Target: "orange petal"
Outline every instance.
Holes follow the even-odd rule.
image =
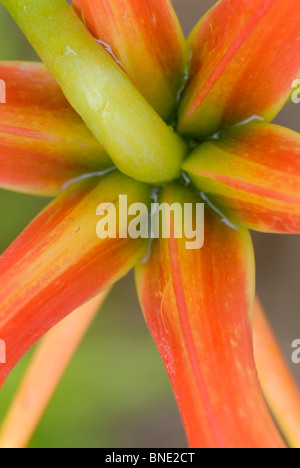
[[[96,229],[99,218],[95,214],[100,203],[114,205],[118,215],[119,210],[119,193],[128,195],[128,204],[139,201],[147,204],[150,198],[151,189],[145,185],[137,183],[116,171],[100,181],[96,179],[72,188],[53,203],[36,219],[0,258],[0,337],[6,343],[7,363],[0,367],[0,385],[4,381],[11,369],[25,352],[47,331],[76,308],[127,273],[145,253],[148,244],[145,239],[114,238],[98,239]]]
[[[170,2],[166,0],[149,0],[145,1],[135,0],[74,0],[73,4],[86,23],[88,28],[106,50],[112,54],[128,74],[139,90],[161,116],[167,119],[173,115],[177,105],[177,96],[183,81],[183,73],[185,62],[185,40],[179,22]]]
[[[38,63],[2,62],[0,66],[0,77],[6,84],[6,104],[1,105],[0,120],[0,185],[5,188],[44,195],[53,195],[60,192],[64,183],[84,173],[99,171],[112,166],[112,162],[104,152],[80,118],[71,107],[55,81],[45,67]]]
[[[0,448],[26,448],[42,416],[66,369],[86,332],[110,290],[106,290],[70,315],[52,329],[41,341],[35,353],[27,371],[1,427],[0,436]]]
[[[300,448],[300,396],[298,388],[278,345],[261,305],[258,299],[256,301],[254,319],[254,354],[260,381],[265,396],[272,412],[282,432],[289,444],[293,448]]]
[[[213,134],[222,127],[241,122],[258,115],[268,121],[272,120],[282,108],[292,91],[292,83],[300,74],[300,56],[299,51],[300,29],[300,12],[298,0],[224,0],[217,3],[200,22],[195,28],[189,41],[192,58],[190,72],[190,80],[181,105],[179,124],[180,131],[186,135],[201,137]]]
[[[225,135],[200,145],[188,159],[184,162],[183,166],[199,189],[215,196],[215,202],[231,209],[229,216],[235,221],[255,230],[279,233],[300,233],[300,134],[278,126],[267,124],[252,124],[248,126],[237,127]]]
[[[137,267],[137,285],[146,320],[170,377],[191,446],[208,448],[231,447],[282,447],[283,443],[272,421],[260,390],[253,358],[251,326],[249,315],[252,311],[254,296],[254,261],[253,250],[249,233],[243,229],[236,231],[223,224],[206,206],[205,219],[205,241],[203,249],[189,250],[185,246],[186,239],[162,239],[154,241],[150,260],[144,265]],[[175,203],[193,203],[194,207],[197,200],[188,190],[174,186],[166,186],[160,198],[160,202]],[[176,215],[170,226],[180,225],[180,215]]]

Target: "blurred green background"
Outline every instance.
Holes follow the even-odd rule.
[[[158,354],[146,327],[137,300],[131,273],[116,286],[81,345],[65,375],[31,443],[31,447],[175,447],[186,447],[186,441],[182,426],[169,382]],[[300,367],[291,364],[291,342],[300,338],[299,299],[300,247],[299,236],[278,236],[255,234],[254,239],[257,261],[257,273],[258,291],[296,378],[300,381]],[[0,252],[4,251],[7,247],[49,200],[17,194],[0,190],[0,217],[1,221]],[[0,60],[38,60],[33,50],[2,6],[0,10]],[[187,34],[206,10],[214,4],[214,0],[174,0],[174,4]],[[31,350],[15,368],[1,391],[0,402],[0,422],[3,417],[14,392],[30,358]],[[291,105],[285,108],[277,119],[278,123],[300,131],[300,105]]]

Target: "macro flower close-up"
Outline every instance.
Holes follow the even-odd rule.
[[[101,307],[104,314],[106,299],[116,301],[119,293],[114,284],[127,277],[128,296],[137,295],[144,318],[169,378],[190,448],[300,448],[300,396],[295,379],[279,347],[259,298],[260,288],[256,268],[265,258],[254,254],[253,239],[296,238],[300,231],[300,133],[279,123],[279,115],[300,104],[300,12],[298,0],[225,0],[205,2],[211,7],[187,36],[176,12],[177,1],[160,0],[0,0],[9,16],[29,42],[37,60],[0,60],[0,186],[3,191],[38,197],[42,210],[0,256],[0,380],[7,403],[0,415],[0,448],[27,448],[64,373]],[[116,359],[121,376],[111,390],[103,378],[102,415],[108,433],[90,446],[124,447],[130,424],[123,422],[125,437],[109,441],[112,414],[104,408],[113,393],[124,409],[129,393],[136,408],[149,404],[161,390],[155,376],[140,387],[144,397],[127,386],[130,379],[125,362],[129,353],[118,336],[106,339],[114,350],[101,358],[111,374]],[[71,434],[62,446],[86,446],[85,441],[72,442],[72,420],[52,412],[56,432]],[[83,401],[89,399],[87,388],[96,384],[82,366],[77,376]],[[133,367],[140,357],[145,375],[152,372],[141,345],[131,349]],[[111,319],[116,328],[132,328],[125,311]],[[295,324],[291,355],[300,357],[300,341]],[[185,440],[168,437],[160,446],[182,447]],[[86,401],[73,407],[72,413],[94,412]],[[49,441],[45,433],[36,444],[43,448],[59,444]],[[93,354],[92,375],[101,375],[101,367]],[[281,262],[273,274],[289,275]],[[14,377],[17,370],[20,363],[25,368],[21,378]],[[190,1],[181,1],[183,20]],[[9,226],[9,215],[2,224],[2,235]],[[64,400],[73,399],[71,383]],[[286,319],[287,310],[282,310],[278,324]],[[96,341],[106,340],[99,328]],[[125,447],[134,447],[134,437]],[[297,252],[288,253],[296,262]],[[12,218],[13,208],[6,207]]]

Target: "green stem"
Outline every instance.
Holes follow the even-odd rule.
[[[72,7],[66,4],[66,0],[1,0],[11,13],[41,58],[48,67],[61,87],[68,100],[121,171],[134,178],[148,183],[163,183],[179,176],[181,163],[187,151],[185,144],[172,128],[167,126],[140,94],[126,75],[114,61],[95,41],[77,17]]]

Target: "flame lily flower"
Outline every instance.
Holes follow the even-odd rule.
[[[255,262],[249,229],[281,233],[300,233],[300,134],[270,123],[289,98],[294,81],[300,74],[300,13],[297,0],[221,0],[199,21],[186,44],[170,0],[75,0],[72,7],[63,0],[2,0],[45,64],[17,63],[0,63],[0,78],[7,83],[7,103],[0,108],[0,185],[9,189],[58,197],[28,227],[0,258],[0,337],[7,345],[7,363],[0,367],[1,384],[24,353],[53,326],[135,267],[137,288],[145,318],[170,377],[191,447],[244,448],[282,448],[287,446],[273,420],[260,386],[256,366],[267,398],[283,433],[290,445],[299,445],[300,441],[290,436],[290,425],[300,427],[300,422],[281,417],[276,405],[279,389],[268,384],[270,374],[265,363],[274,356],[272,345],[263,350],[261,335],[268,337],[270,332],[264,321],[254,321],[259,352],[254,353],[252,328],[255,293]],[[100,203],[109,203],[119,212],[118,195],[127,194],[129,203],[140,202],[150,206],[153,186],[157,188],[159,201],[167,204],[205,202],[205,243],[203,248],[193,251],[186,249],[186,236],[154,239],[150,246],[147,239],[110,238],[98,240],[95,230],[95,210]],[[11,439],[15,419],[27,420],[18,404],[20,396],[2,431],[2,444]],[[44,404],[44,399],[28,424],[34,426]],[[37,381],[37,372],[31,371],[24,388]],[[294,389],[293,403],[299,413],[299,397]],[[178,227],[181,221],[174,215],[169,227]],[[281,393],[289,400],[291,392]]]

